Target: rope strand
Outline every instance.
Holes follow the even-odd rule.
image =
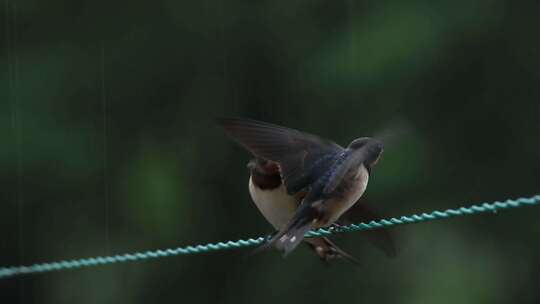
[[[35,264],[27,266],[17,266],[0,268],[0,279],[29,274],[49,272],[117,263],[121,263],[159,258],[172,256],[196,254],[217,251],[256,246],[262,244],[269,236],[242,240],[203,244],[192,246],[179,247],[170,249],[161,249],[148,251],[114,255],[110,256],[78,259],[55,262]],[[386,227],[438,220],[447,218],[491,212],[495,213],[500,210],[536,205],[540,205],[540,195],[536,195],[528,198],[521,198],[499,202],[486,203],[442,211],[435,211],[428,213],[415,214],[398,218],[383,219],[366,223],[353,224],[336,228],[320,229],[308,232],[305,237],[314,237],[327,236],[332,234],[376,229]]]

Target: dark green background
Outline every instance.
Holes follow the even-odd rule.
[[[352,138],[399,130],[375,170],[365,197],[392,216],[532,195],[540,192],[540,103],[540,23],[538,2],[493,0],[475,1],[134,1],[124,2],[7,0],[2,3],[0,28],[0,266],[14,265],[145,250],[256,236],[272,231],[251,202],[247,190],[247,153],[226,138],[213,121],[215,116],[230,115],[260,119],[316,133],[346,145]],[[540,207],[394,228],[401,254],[391,260],[365,243],[360,233],[340,235],[335,242],[365,262],[361,268],[339,262],[327,267],[303,246],[284,260],[277,251],[249,257],[247,249],[61,272],[0,281],[0,303],[239,303],[244,302],[271,303],[538,303]]]

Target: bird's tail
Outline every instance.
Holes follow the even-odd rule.
[[[341,249],[326,237],[320,237],[318,238],[312,238],[306,239],[306,242],[315,252],[323,262],[328,262],[332,260],[338,259],[342,259],[348,262],[358,265],[361,263],[352,256]]]
[[[270,239],[264,247],[274,246],[276,248],[284,251],[284,255],[287,255],[299,245],[304,238],[305,233],[306,233],[313,228],[313,224],[317,216],[317,212],[313,207],[306,203],[302,203],[294,216],[286,226]]]

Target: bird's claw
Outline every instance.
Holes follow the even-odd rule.
[[[346,226],[336,223],[334,223],[329,226],[329,231],[334,232],[336,232],[341,230]]]

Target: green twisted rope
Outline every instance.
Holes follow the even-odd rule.
[[[258,237],[245,240],[229,241],[192,246],[180,247],[169,249],[140,252],[101,257],[78,259],[47,263],[35,264],[28,266],[24,266],[4,267],[0,268],[0,279],[29,274],[48,272],[110,264],[159,258],[173,256],[194,254],[261,245],[268,237]],[[436,220],[468,215],[491,212],[495,213],[500,210],[536,205],[540,204],[540,195],[536,195],[528,198],[521,198],[499,202],[486,203],[442,211],[434,211],[430,213],[414,214],[410,216],[404,216],[397,218],[384,219],[367,223],[352,224],[347,226],[342,226],[336,229],[320,229],[308,232],[305,237],[314,237],[325,236],[337,233],[370,230],[384,227],[388,227]]]

